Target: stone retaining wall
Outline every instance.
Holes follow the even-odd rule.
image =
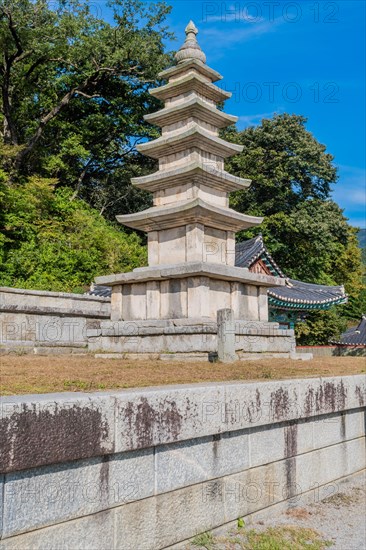
[[[312,353],[314,357],[329,356],[366,356],[366,346],[339,345],[337,346],[327,345],[322,346],[297,346],[297,351],[300,353]]]
[[[305,498],[319,499],[336,492],[339,480],[365,469],[365,423],[366,381],[364,375],[331,378],[244,383],[203,384],[87,394],[76,393],[33,396],[4,397],[1,404],[0,514],[1,550],[30,549],[96,550],[100,549],[135,550],[161,549],[179,543],[197,534],[262,510],[270,511],[273,506],[293,506]]]
[[[218,344],[217,334],[218,330],[217,323],[209,320],[204,322],[199,319],[173,319],[171,320],[130,321],[101,321],[98,328],[87,330],[89,350],[98,353],[122,353],[129,354],[133,353],[146,354],[153,354],[157,352],[161,355],[165,350],[172,354],[205,354],[206,361],[213,354],[217,354]],[[255,357],[276,356],[289,357],[296,352],[296,344],[293,330],[280,329],[278,323],[253,321],[235,321],[232,330],[234,341],[235,349],[239,358],[249,358],[252,353]]]
[[[47,352],[57,353],[87,350],[87,330],[99,325],[100,319],[110,319],[110,299],[100,297],[78,294],[50,292],[0,287],[0,353],[15,351],[20,353]]]

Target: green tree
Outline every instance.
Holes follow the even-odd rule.
[[[163,22],[170,9],[164,2],[148,4],[138,0],[112,0],[108,5],[114,22],[109,23],[93,15],[89,2],[81,0],[60,0],[50,6],[46,0],[0,0],[0,42],[1,48],[0,79],[3,138],[6,145],[20,146],[10,164],[12,181],[16,183],[32,175],[58,179],[58,186],[65,185],[74,188],[74,194],[86,198],[106,214],[115,215],[111,205],[117,203],[120,213],[145,207],[149,199],[146,194],[133,191],[130,185],[130,173],[152,171],[153,163],[135,152],[135,143],[157,134],[155,129],[144,122],[143,115],[158,105],[149,93],[149,88],[156,85],[157,73],[169,64],[170,56],[164,52],[164,40],[171,36]]]
[[[298,204],[308,199],[325,199],[329,198],[331,184],[337,182],[337,171],[332,162],[333,158],[326,150],[305,127],[307,119],[302,116],[286,114],[276,115],[271,119],[264,119],[258,127],[250,127],[238,133],[235,128],[230,128],[225,134],[227,138],[244,146],[243,152],[229,160],[227,164],[228,171],[242,177],[252,179],[252,183],[248,191],[234,193],[231,199],[232,206],[240,211],[260,215],[270,215],[280,212],[289,213]]]
[[[330,341],[334,341],[338,340],[340,335],[347,327],[347,319],[343,316],[342,305],[325,311],[311,312],[308,316],[305,322],[300,322],[296,324],[295,331],[297,343],[303,345],[327,345]]]
[[[61,291],[83,292],[97,275],[131,270],[146,263],[146,250],[135,233],[127,234],[103,218],[100,214],[81,199],[70,200],[74,190],[66,187],[55,188],[56,180],[32,176],[22,183],[9,184],[7,172],[3,168],[0,172],[0,286],[6,286]],[[3,147],[1,151],[3,158],[13,157],[16,152]]]
[[[330,285],[344,285],[350,297],[350,303],[335,310],[310,314],[306,323],[298,324],[297,333],[300,343],[326,343],[328,338],[337,336],[344,329],[346,321],[357,315],[362,307],[364,291],[362,284],[362,268],[360,251],[357,240],[357,231],[349,225],[341,209],[331,198],[331,185],[337,181],[337,172],[333,162],[333,158],[305,127],[306,118],[296,115],[283,114],[262,122],[258,127],[251,127],[239,132],[234,128],[227,130],[226,137],[245,146],[243,152],[227,162],[227,169],[238,176],[253,179],[249,190],[234,193],[231,199],[231,206],[237,210],[254,215],[264,215],[264,221],[260,227],[238,234],[239,240],[251,237],[261,232],[267,245],[277,262],[289,277],[309,282]]]

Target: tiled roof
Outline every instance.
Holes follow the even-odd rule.
[[[366,315],[362,315],[360,323],[356,326],[349,329],[342,334],[339,341],[333,341],[332,343],[341,345],[360,346],[366,346]]]
[[[250,268],[258,259],[262,259],[273,273],[275,275],[284,278],[285,276],[281,269],[280,269],[265,246],[263,240],[261,233],[260,235],[249,240],[236,243],[235,250],[235,265],[238,267],[243,267]]]
[[[105,297],[111,297],[111,291],[112,291],[111,287],[99,285],[92,283],[89,291],[87,294],[96,296]]]
[[[268,291],[269,304],[280,309],[327,309],[336,304],[346,303],[347,297],[343,286],[329,286],[306,283],[291,279],[286,279],[286,286],[280,287],[269,288]]]
[[[250,268],[254,263],[260,259],[266,264],[273,274],[286,279],[286,286],[282,287],[276,287],[268,289],[269,304],[280,309],[289,309],[293,310],[300,309],[304,310],[311,309],[326,309],[334,305],[347,302],[347,297],[343,286],[329,286],[307,283],[287,278],[277,264],[267,249],[263,241],[262,235],[236,244],[236,251],[235,266]]]

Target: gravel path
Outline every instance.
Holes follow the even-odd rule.
[[[366,478],[364,473],[339,485],[338,492],[322,501],[300,508],[295,508],[291,511],[286,512],[270,520],[264,520],[262,525],[253,524],[254,528],[261,527],[262,529],[271,526],[277,526],[285,524],[290,524],[315,529],[325,539],[333,542],[331,550],[366,550]],[[338,487],[335,482],[334,487]]]
[[[260,533],[272,527],[294,526],[300,528],[309,528],[315,530],[323,540],[332,542],[330,550],[366,550],[366,473],[364,472],[339,483],[336,482],[327,486],[330,496],[321,501],[295,507],[283,512],[274,513],[271,517],[258,520],[253,519],[246,527]],[[224,527],[215,530],[213,534],[214,538],[206,548],[214,550],[238,549],[243,548],[239,541],[241,537],[245,539],[244,530],[242,535],[240,529]],[[197,545],[189,544],[184,547],[189,550],[198,550]]]

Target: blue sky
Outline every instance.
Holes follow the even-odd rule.
[[[365,227],[365,61],[365,2],[361,0],[298,0],[294,2],[278,0],[229,2],[172,0],[168,4],[174,6],[167,22],[178,39],[168,46],[176,50],[184,40],[184,28],[191,18],[199,29],[198,40],[207,57],[207,63],[225,76],[220,85],[234,94],[226,103],[225,112],[239,116],[239,129],[259,123],[262,118],[284,112],[300,114],[308,118],[307,127],[335,158],[335,162],[339,169],[339,181],[334,187],[333,198],[344,210],[352,225]]]

